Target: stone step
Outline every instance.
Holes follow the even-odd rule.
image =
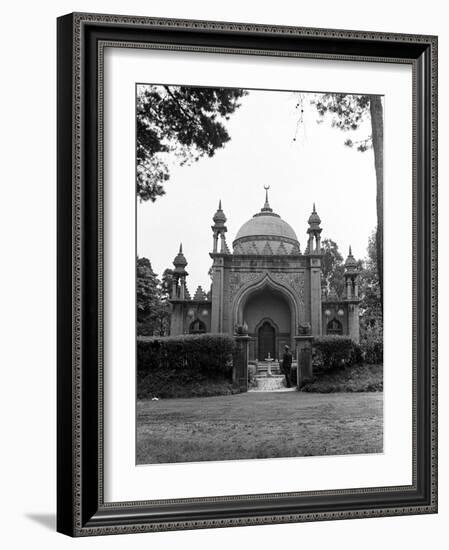
[[[256,372],[257,375],[261,374],[268,374],[269,371],[266,369],[258,369]],[[271,372],[272,375],[280,374],[280,370],[279,368],[275,369],[272,368],[270,372]]]
[[[256,377],[257,391],[274,391],[285,388],[284,380],[284,376],[277,376],[273,377]]]

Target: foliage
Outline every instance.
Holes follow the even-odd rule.
[[[363,122],[369,118],[371,125],[371,135],[361,140],[355,141],[349,138],[345,140],[345,145],[349,147],[356,146],[357,150],[363,152],[372,147],[374,154],[374,161],[376,177],[376,200],[377,222],[376,235],[377,257],[376,261],[379,275],[379,285],[382,310],[383,288],[383,108],[380,96],[341,94],[328,93],[319,95],[319,98],[314,101],[317,110],[321,117],[330,116],[332,125],[346,132],[358,130]]]
[[[164,183],[170,178],[168,159],[176,159],[180,165],[190,164],[205,155],[210,157],[231,138],[223,124],[239,106],[238,100],[248,92],[240,89],[208,88],[200,88],[181,86],[153,85],[140,85],[137,90],[137,194],[142,201],[155,201],[157,197],[164,194]]]
[[[330,93],[319,95],[319,99],[315,100],[315,105],[318,112],[322,117],[329,115],[332,117],[331,125],[346,132],[357,130],[368,115],[370,106],[370,96],[364,95],[338,94]],[[371,135],[365,139],[355,142],[350,139],[345,140],[345,145],[349,147],[356,145],[358,151],[364,152],[372,146]]]
[[[343,257],[339,251],[338,246],[332,239],[324,239],[321,244],[322,256],[321,260],[322,272],[322,284],[325,288],[327,292],[334,291],[339,297],[343,293],[344,287],[344,268]]]
[[[323,393],[352,392],[375,392],[383,390],[383,369],[382,364],[376,364],[372,365],[360,365],[348,366],[328,371],[324,371],[320,374],[317,374],[312,381],[306,383],[301,387],[300,391],[304,392]]]
[[[316,337],[313,341],[314,361],[314,365],[324,370],[340,367],[351,362],[354,351],[354,342],[349,336],[331,335]]]
[[[360,304],[361,326],[361,336],[369,328],[382,327],[382,312],[380,296],[380,284],[378,275],[377,258],[377,246],[376,242],[377,234],[375,229],[369,239],[367,251],[368,256],[363,263],[363,267],[360,273],[359,282],[359,288],[362,299]]]
[[[138,337],[138,370],[148,370],[160,368],[182,370],[199,370],[214,373],[229,373],[232,368],[232,358],[235,351],[235,341],[233,337],[222,334],[207,334],[171,336],[167,337]]]
[[[363,333],[361,334],[360,349],[363,362],[368,364],[383,363],[383,335],[382,324],[365,327]]]
[[[162,299],[167,300],[169,300],[171,294],[173,281],[173,273],[174,273],[173,269],[168,268],[166,269],[165,269],[162,276],[161,287],[161,295]]]
[[[381,363],[383,360],[383,319],[380,294],[380,282],[378,277],[376,231],[374,230],[369,240],[368,249],[368,256],[364,263],[360,275],[360,294],[362,298],[359,306],[360,314],[360,349],[362,361],[369,364]]]
[[[168,301],[168,296],[165,296],[161,283],[152,269],[151,262],[146,258],[137,258],[136,267],[136,294],[137,316],[137,331],[139,335],[151,335],[155,334],[164,335],[169,333],[170,305]]]
[[[179,386],[185,386],[182,395],[205,395],[199,387],[203,384],[210,385],[216,382],[221,388],[221,392],[230,385],[232,374],[233,356],[236,351],[235,340],[230,336],[219,334],[200,334],[198,335],[185,335],[169,337],[139,337],[137,343],[138,387],[138,395],[155,395],[159,397],[173,397],[175,392],[179,397]]]
[[[238,388],[235,388],[230,379],[224,378],[212,379],[199,372],[193,373],[187,371],[179,373],[175,378],[170,371],[164,372],[158,370],[157,374],[153,373],[144,374],[138,373],[137,399],[152,399],[154,396],[160,399],[175,398],[208,397],[213,396],[234,394],[239,392]]]

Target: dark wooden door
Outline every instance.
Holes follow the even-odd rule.
[[[258,359],[262,361],[270,355],[271,358],[275,359],[275,330],[273,326],[268,322],[264,322],[262,326],[260,327],[258,337]]]

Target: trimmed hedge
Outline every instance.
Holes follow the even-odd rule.
[[[349,392],[378,392],[383,391],[383,366],[381,365],[360,365],[348,366],[341,368],[324,372],[314,377],[314,379],[308,382],[300,389],[301,392],[324,393]]]
[[[217,395],[225,393],[232,393],[231,379],[232,375],[233,356],[236,350],[235,341],[232,337],[220,334],[200,334],[168,337],[138,337],[137,342],[137,368],[138,372],[137,391],[139,398],[158,397],[183,397],[205,395]]]
[[[314,362],[315,366],[324,370],[343,366],[352,363],[357,352],[356,345],[351,338],[347,336],[331,335],[316,337],[313,341],[313,348],[315,352]]]

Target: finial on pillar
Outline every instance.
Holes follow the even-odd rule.
[[[309,225],[312,230],[318,230],[320,226],[321,220],[318,214],[317,214],[315,202],[313,204],[313,210],[308,220]]]
[[[187,264],[187,261],[183,253],[182,247],[182,243],[180,243],[179,251],[172,264],[176,267],[175,268],[174,272],[178,274],[188,274],[185,272],[185,268]]]
[[[352,253],[352,248],[350,244],[349,247],[349,253],[345,263],[346,272],[349,273],[354,273],[358,271],[358,266],[357,262],[353,256]]]
[[[216,212],[213,217],[214,227],[218,229],[219,228],[224,228],[225,230],[226,217],[222,209],[222,203],[220,198],[218,208]]]

